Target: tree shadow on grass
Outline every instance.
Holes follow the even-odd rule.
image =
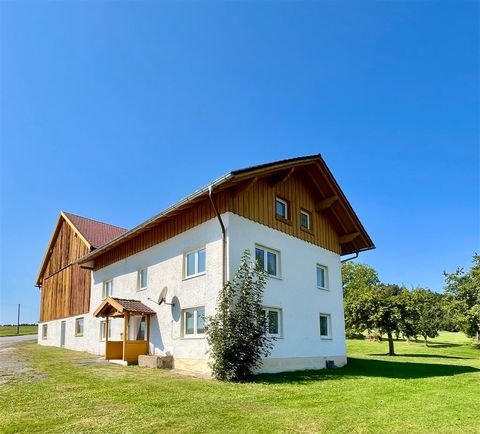
[[[480,369],[468,366],[461,365],[407,362],[375,360],[366,359],[348,358],[348,364],[344,368],[288,372],[276,374],[259,374],[252,380],[257,383],[274,384],[306,384],[312,382],[332,380],[352,379],[360,377],[377,377],[397,379],[415,379],[445,376],[452,376],[467,373],[480,372]]]
[[[450,359],[467,360],[471,360],[475,358],[467,357],[452,356],[442,355],[437,355],[425,353],[426,354],[400,353],[402,354],[397,354],[395,355],[400,357],[421,358],[433,358]],[[388,356],[388,354],[384,353],[369,353],[370,356]]]

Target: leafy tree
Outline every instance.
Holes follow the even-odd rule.
[[[347,271],[349,279],[347,281],[348,287],[345,293],[344,299],[346,326],[349,331],[362,331],[366,329],[376,329],[382,334],[387,334],[389,345],[389,355],[395,355],[393,335],[401,332],[404,325],[406,316],[405,289],[395,285],[390,285],[380,284],[375,270],[361,263],[360,266],[348,267]],[[355,276],[359,276],[359,280],[355,281]]]
[[[413,333],[421,335],[424,339],[425,346],[428,346],[428,338],[433,338],[437,336],[441,325],[442,311],[441,300],[438,295],[427,289],[421,288],[415,288],[409,295],[411,302],[412,312],[409,319],[413,319]]]
[[[445,293],[451,296],[454,303],[456,303],[456,311],[459,317],[460,325],[467,335],[471,337],[476,335],[477,344],[480,344],[480,255],[476,254],[473,257],[473,265],[467,273],[461,267],[457,268],[455,272],[451,273],[444,272],[445,280]]]
[[[261,365],[262,357],[268,357],[273,346],[273,338],[267,336],[265,332],[267,323],[263,310],[263,292],[268,276],[265,271],[250,261],[250,250],[245,250],[242,256],[239,267],[232,280],[226,283],[219,295],[216,313],[206,319],[205,331],[210,348],[212,373],[218,380],[239,382],[250,378],[254,370]]]
[[[350,292],[361,292],[375,287],[380,284],[377,271],[373,268],[365,264],[354,262],[348,262],[343,264],[342,265],[342,277],[344,294],[348,294]]]
[[[344,296],[345,319],[347,336],[351,336],[360,333],[369,328],[368,323],[369,312],[368,311],[369,301],[371,297],[371,293],[380,283],[376,270],[365,264],[354,262],[342,263],[342,275]]]

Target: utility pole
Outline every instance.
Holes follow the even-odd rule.
[[[15,334],[19,335],[20,319],[20,304],[18,304],[17,311],[17,333]]]

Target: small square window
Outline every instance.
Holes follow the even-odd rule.
[[[185,254],[185,277],[190,277],[206,273],[206,252],[205,247]]]
[[[43,324],[42,327],[42,339],[47,339],[48,331],[48,324]]]
[[[279,252],[274,250],[269,249],[264,247],[256,246],[255,251],[255,257],[257,262],[257,266],[261,269],[265,270],[270,276],[279,277]]]
[[[205,329],[205,307],[199,307],[197,308],[187,309],[183,311],[184,333],[184,337],[199,337],[204,335]]]
[[[330,321],[331,323],[331,318],[329,314],[322,314],[321,312],[320,317],[320,337],[323,338],[329,338],[331,337],[331,333],[330,328],[331,328]]]
[[[75,323],[75,336],[83,336],[84,332],[84,319],[83,317],[81,318],[76,318]]]
[[[138,275],[137,280],[138,278],[137,286],[137,290],[140,290],[148,288],[147,287],[148,274],[148,270],[147,268],[143,268],[143,269],[138,270]]]
[[[328,288],[328,278],[327,267],[317,264],[316,269],[316,274],[317,288],[320,289],[327,290]]]
[[[113,280],[103,281],[103,283],[102,298],[104,299],[108,297],[111,297],[113,292]]]
[[[311,229],[311,215],[308,211],[302,210],[300,212],[300,225],[302,229],[312,230]]]
[[[288,205],[287,201],[284,200],[277,197],[276,200],[275,208],[276,212],[276,217],[279,218],[287,220],[288,218]]]
[[[269,308],[264,308],[263,311],[264,318],[266,318],[266,332],[267,336],[280,337],[282,328],[281,319],[282,321],[281,309]]]

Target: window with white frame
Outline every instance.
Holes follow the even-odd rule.
[[[323,338],[331,338],[331,318],[330,314],[320,313],[319,317],[320,323],[320,337]]]
[[[191,277],[199,275],[204,274],[206,270],[206,252],[205,247],[197,250],[192,251],[185,254],[185,277]]]
[[[42,327],[42,339],[47,339],[48,331],[48,324],[43,324]]]
[[[148,274],[148,270],[147,268],[143,268],[138,270],[137,283],[137,290],[140,290],[148,288],[147,287]]]
[[[106,324],[106,320],[102,320],[100,323],[100,339],[101,341],[105,341],[106,339],[106,328],[107,330]],[[111,337],[111,321],[109,318],[108,323],[108,339],[112,338]]]
[[[319,264],[317,264],[316,269],[316,276],[317,288],[319,289],[328,290],[328,278],[327,267]]]
[[[302,229],[311,230],[311,213],[307,211],[302,209],[300,212],[300,226]]]
[[[289,212],[288,211],[288,202],[285,200],[278,197],[276,197],[275,207],[276,217],[287,220]]]
[[[82,317],[80,318],[76,318],[75,323],[75,336],[83,336],[84,332],[84,318]]]
[[[108,297],[111,297],[113,293],[113,280],[108,280],[103,282],[102,298],[104,299]]]
[[[205,330],[204,320],[205,320],[205,307],[199,307],[197,308],[185,309],[183,312],[183,331],[184,337],[192,337],[201,336],[203,337]]]
[[[275,250],[270,249],[262,246],[255,246],[255,257],[257,264],[259,268],[264,270],[271,276],[276,277],[280,277],[280,252]]]
[[[280,337],[282,333],[282,313],[281,309],[273,308],[269,308],[265,307],[263,310],[264,318],[266,318],[266,332],[267,336]]]

